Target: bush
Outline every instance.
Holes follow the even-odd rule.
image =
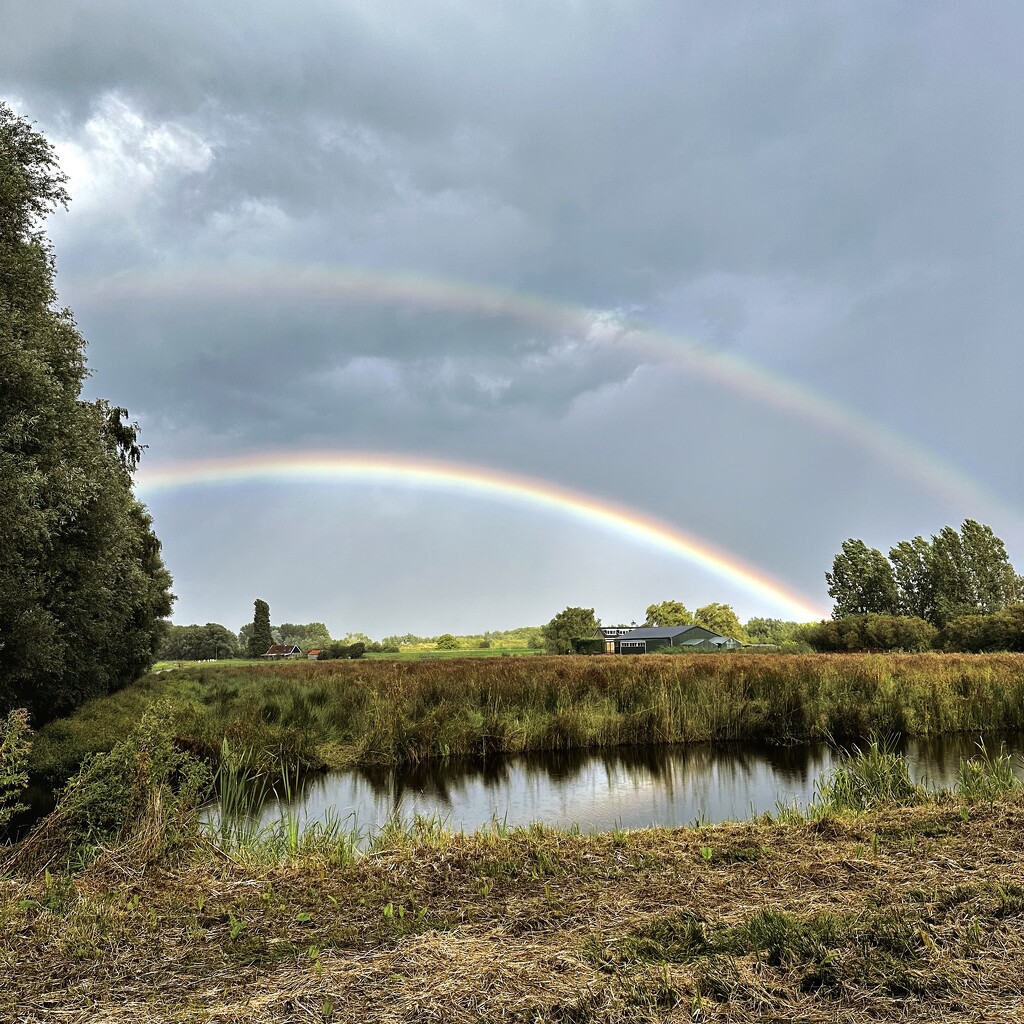
[[[26,807],[17,801],[23,792],[28,780],[27,765],[32,743],[27,710],[17,709],[10,712],[5,721],[0,721],[0,830],[8,823],[13,815]]]
[[[131,847],[133,862],[152,863],[198,834],[196,810],[211,790],[212,774],[208,765],[176,746],[172,733],[173,710],[169,702],[157,702],[143,715],[136,729],[109,752],[90,756],[60,794],[55,809],[16,848],[11,858],[0,869],[41,872],[52,864],[87,864],[106,847]]]
[[[806,640],[817,652],[863,651],[896,651],[921,652],[934,648],[937,644],[939,633],[935,627],[921,618],[868,613],[864,615],[850,615],[836,620],[824,621],[807,629]]]
[[[1024,605],[1014,605],[1002,611],[986,615],[971,615],[959,617],[948,622],[942,631],[942,645],[945,650],[977,653],[1003,651],[1024,651]]]
[[[447,633],[438,637],[436,641],[436,648],[439,650],[455,650],[459,649],[460,645],[456,637],[449,633]]]

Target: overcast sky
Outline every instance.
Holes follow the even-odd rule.
[[[973,517],[991,524],[1024,569],[1022,195],[1024,6],[1002,2],[858,3],[498,0],[135,3],[0,0],[0,95],[56,143],[74,202],[50,220],[61,300],[73,309],[89,346],[90,392],[126,406],[143,425],[149,471],[197,459],[311,451],[438,459],[531,477],[650,516],[730,554],[828,614],[824,573],[847,536],[881,547]],[[243,624],[261,596],[276,622],[324,620],[334,635],[465,632],[541,623],[567,605],[593,606],[604,622],[639,620],[652,601],[731,602],[740,615],[793,615],[767,595],[622,532],[508,499],[397,482],[246,483],[145,493],[179,597],[173,620]]]

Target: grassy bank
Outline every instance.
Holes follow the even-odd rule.
[[[0,957],[5,965],[0,1017],[13,1021],[419,1022],[558,1021],[564,1024],[683,1021],[720,1022],[1019,1021],[1024,963],[1024,802],[1004,797],[976,804],[953,800],[789,823],[763,822],[688,829],[569,835],[538,828],[465,836],[428,826],[387,832],[366,857],[330,845],[263,862],[202,842],[147,868],[115,848],[82,873],[0,878]]]
[[[308,766],[414,762],[437,757],[699,741],[799,742],[831,736],[845,742],[873,732],[917,735],[1024,728],[1024,655],[805,655],[731,654],[682,656],[481,658],[426,661],[354,661],[260,664],[223,662],[152,674],[122,692],[87,705],[73,717],[45,727],[33,750],[33,774],[57,780],[64,778],[89,751],[109,749],[157,698],[169,700],[176,733],[184,746],[215,761],[225,736],[234,749]]]

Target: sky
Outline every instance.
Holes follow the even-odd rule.
[[[89,393],[128,407],[149,446],[137,480],[176,582],[175,622],[250,622],[255,598],[269,601],[273,622],[324,621],[333,634],[469,633],[545,622],[566,606],[593,607],[604,623],[640,621],[651,602],[731,603],[739,614],[810,620],[830,612],[824,573],[848,536],[881,548],[973,518],[991,525],[1024,569],[1024,481],[1021,477],[1024,276],[1021,168],[1024,155],[1024,7],[998,2],[924,4],[534,0],[326,0],[157,4],[0,0],[0,96],[55,144],[73,202],[48,220],[61,294],[88,343]]]

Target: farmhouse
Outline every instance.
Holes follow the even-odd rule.
[[[738,648],[742,645],[734,639],[716,633],[702,626],[692,625],[661,627],[640,627],[629,631],[621,635],[614,640],[616,654],[636,654],[651,653],[672,648],[699,651],[718,651]]]
[[[260,657],[272,660],[277,660],[302,657],[302,653],[299,647],[295,645],[272,645],[269,650]]]

